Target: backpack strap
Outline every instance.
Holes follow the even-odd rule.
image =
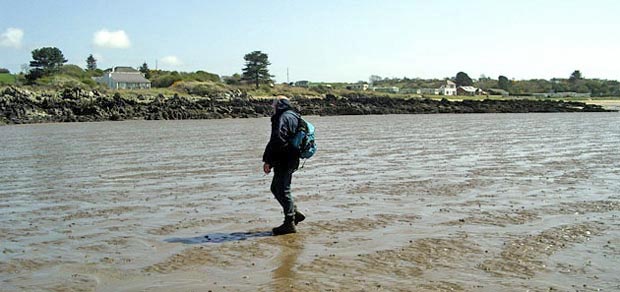
[[[303,131],[307,132],[308,130],[307,124],[305,120],[300,115],[298,119],[298,124],[297,129],[296,131],[298,132],[303,130]]]

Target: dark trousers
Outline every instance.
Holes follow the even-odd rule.
[[[282,206],[285,217],[289,218],[294,218],[295,208],[293,198],[291,192],[291,188],[292,176],[293,170],[285,169],[274,168],[274,175],[271,186],[271,191],[274,196],[280,204]]]

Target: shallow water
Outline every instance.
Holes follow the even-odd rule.
[[[268,191],[271,177],[262,175],[260,158],[269,133],[269,119],[177,121],[140,121],[0,126],[0,278],[2,290],[197,291],[334,291],[549,290],[611,291],[620,289],[620,117],[617,113],[566,113],[552,114],[415,115],[308,117],[316,125],[319,151],[293,178],[293,193],[308,218],[298,226],[299,234],[275,237],[266,234],[281,221],[281,210]]]

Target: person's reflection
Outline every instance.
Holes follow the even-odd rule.
[[[302,235],[297,234],[289,236],[283,236],[277,237],[281,251],[276,260],[278,261],[279,265],[273,272],[273,282],[275,286],[274,291],[292,291],[296,277],[296,273],[294,269],[297,260],[303,249],[303,243],[304,239]]]

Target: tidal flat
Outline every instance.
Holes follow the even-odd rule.
[[[275,237],[268,233],[283,220],[280,207],[269,191],[271,176],[262,175],[261,156],[270,131],[269,118],[168,121],[139,121],[13,125],[0,127],[0,286],[2,291],[522,291],[620,291],[620,126],[618,113],[531,113],[505,114],[386,115],[307,117],[315,126],[319,151],[293,176],[293,194],[300,209],[308,216],[295,234]]]

